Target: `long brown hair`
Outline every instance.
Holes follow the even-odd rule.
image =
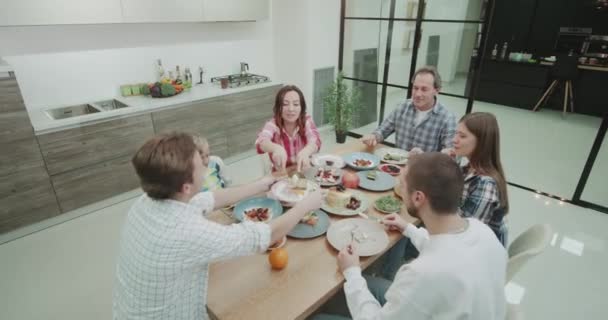
[[[300,100],[300,104],[301,110],[299,117],[296,121],[296,124],[299,128],[299,135],[303,140],[305,145],[307,143],[306,140],[305,126],[306,122],[306,104],[303,93],[297,86],[291,85],[286,85],[277,92],[273,109],[275,122],[280,131],[282,137],[283,134],[284,122],[282,116],[283,101],[286,94],[291,91],[295,91],[298,95]]]
[[[500,204],[507,214],[509,207],[506,180],[500,158],[500,140],[499,127],[496,119],[493,114],[484,112],[475,112],[463,116],[459,121],[476,137],[477,143],[469,159],[471,167],[481,174],[492,177],[496,182],[498,189]]]

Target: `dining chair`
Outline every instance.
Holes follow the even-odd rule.
[[[552,231],[551,227],[547,224],[538,224],[531,227],[517,237],[508,247],[508,253],[509,259],[507,265],[507,273],[506,282],[509,282],[520,269],[533,257],[543,252],[550,242]]]

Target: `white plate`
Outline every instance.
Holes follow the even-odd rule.
[[[385,148],[381,148],[374,151],[374,154],[380,158],[382,162],[387,163],[399,165],[404,165],[407,163],[408,159],[408,152],[404,150],[396,148],[392,148],[384,147]],[[401,156],[403,159],[399,161],[395,160],[385,160],[384,157],[388,154],[392,154]]]
[[[359,212],[363,212],[369,208],[369,201],[366,196],[362,193],[358,191],[351,189],[345,189],[348,191],[358,200],[361,201],[360,207],[356,210],[352,210],[345,208],[340,208],[329,206],[326,201],[326,197],[324,197],[321,209],[326,212],[336,215],[343,216],[356,216]]]
[[[390,242],[387,234],[382,225],[375,221],[359,218],[350,218],[334,222],[330,226],[327,232],[327,240],[337,251],[341,250],[348,245],[352,244],[356,255],[361,256],[372,256],[378,254],[384,250]]]
[[[311,181],[307,181],[307,190],[302,193],[304,194],[297,194],[293,192],[291,187],[289,186],[289,182],[285,179],[286,180],[281,180],[272,185],[270,193],[278,200],[284,203],[289,203],[293,204],[301,200],[308,195],[309,192],[315,188],[316,188],[316,184]]]
[[[312,157],[311,162],[313,166],[320,167],[328,166],[327,161],[333,162],[334,163],[330,166],[332,167],[339,168],[343,168],[345,165],[344,161],[340,156],[328,154],[320,155],[317,154]]]

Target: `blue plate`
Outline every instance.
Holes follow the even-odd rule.
[[[322,235],[326,233],[328,228],[329,228],[330,222],[329,216],[324,212],[320,210],[316,210],[315,212],[319,218],[316,225],[312,226],[308,224],[304,223],[298,223],[287,235],[294,238],[299,238],[303,239],[310,238],[314,238]]]
[[[376,179],[374,180],[370,179],[367,177],[369,170],[365,171],[356,172],[360,180],[359,185],[360,188],[372,191],[385,191],[390,190],[394,187],[396,182],[396,178],[392,176],[387,173],[379,171],[376,171]]]
[[[278,200],[271,199],[266,197],[259,197],[257,198],[251,198],[237,203],[234,209],[234,216],[237,220],[242,221],[244,220],[244,212],[251,209],[258,208],[269,208],[271,214],[269,220],[270,220],[279,216],[283,213],[283,208]]]
[[[361,152],[354,152],[343,156],[345,163],[350,167],[357,170],[368,170],[376,168],[380,162],[380,158],[374,154]],[[372,162],[370,166],[356,166],[353,162],[359,159],[368,160]]]

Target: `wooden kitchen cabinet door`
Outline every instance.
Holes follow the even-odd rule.
[[[103,122],[41,135],[38,136],[39,144],[49,172],[51,176],[61,173],[95,164],[104,162],[124,156],[132,156],[143,143],[154,135],[151,118],[149,114],[137,116]]]
[[[111,160],[55,175],[51,177],[59,205],[62,212],[70,211],[95,202],[103,200],[116,195],[139,188],[139,180],[131,163],[132,155],[127,155]]]
[[[226,99],[226,106],[227,112],[232,115],[227,119],[228,152],[231,156],[255,149],[255,141],[258,133],[266,122],[273,117],[273,109],[276,93],[282,86],[273,86],[265,88],[253,90],[229,96]]]
[[[182,131],[202,135],[209,141],[211,154],[223,157],[228,156],[228,143],[226,133],[227,120],[232,116],[226,112],[226,100],[221,97],[199,101],[186,106],[155,112],[152,115],[154,126],[157,133],[176,131]]]

